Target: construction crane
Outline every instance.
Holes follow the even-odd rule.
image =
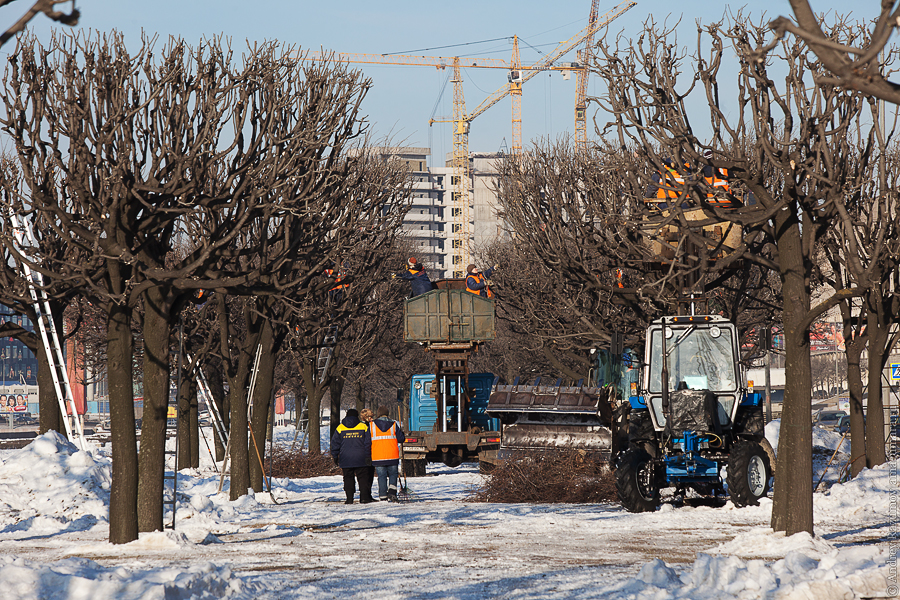
[[[522,152],[521,119],[521,97],[523,84],[540,72],[553,70],[578,71],[578,81],[586,91],[586,64],[573,63],[557,66],[552,63],[586,40],[586,45],[583,55],[587,58],[591,41],[595,32],[634,6],[637,2],[625,1],[597,19],[598,0],[593,0],[588,26],[533,65],[522,65],[519,57],[518,36],[513,36],[513,48],[510,62],[501,59],[370,54],[313,52],[297,56],[299,60],[414,66],[430,66],[440,69],[452,68],[451,80],[454,92],[453,119],[432,119],[429,124],[436,122],[453,122],[453,149],[451,157],[451,206],[450,259],[454,277],[462,277],[465,266],[471,262],[469,243],[471,232],[469,193],[470,176],[468,143],[469,123],[508,94],[512,101],[512,153],[518,154]],[[495,91],[470,113],[466,111],[461,68],[498,68],[508,70],[508,84]],[[583,109],[581,113],[581,130],[586,144],[586,130]],[[576,98],[576,133],[579,129],[578,111]],[[581,101],[584,105],[584,93]]]
[[[519,154],[522,150],[521,117],[521,101],[523,84],[540,72],[550,70],[569,70],[577,72],[577,86],[575,110],[576,139],[579,147],[586,147],[586,95],[588,76],[588,64],[595,32],[604,27],[636,5],[634,1],[623,2],[598,18],[599,0],[593,0],[588,25],[572,38],[560,44],[552,51],[535,64],[524,67],[520,65],[517,38],[514,38],[513,50],[507,85],[503,86],[490,95],[463,118],[469,123],[498,102],[507,95],[511,96],[512,112],[512,154]],[[555,62],[583,42],[585,47],[578,54],[578,62],[553,66]],[[456,123],[458,108],[454,103],[454,115],[452,120]],[[432,119],[429,123],[450,121],[450,119]]]
[[[451,224],[449,256],[454,277],[462,277],[466,265],[471,262],[469,243],[471,232],[469,201],[469,188],[468,131],[470,118],[466,115],[461,68],[498,68],[512,72],[514,64],[516,72],[527,72],[533,69],[544,71],[550,69],[562,69],[562,67],[522,65],[518,62],[517,38],[514,38],[514,62],[501,59],[480,58],[334,53],[314,52],[297,56],[299,60],[414,66],[431,66],[441,70],[451,68],[454,93],[453,142],[451,186]]]

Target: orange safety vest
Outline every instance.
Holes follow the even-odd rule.
[[[672,168],[667,166],[666,169],[667,174],[662,177],[658,186],[656,195],[657,199],[678,198],[678,191],[664,188],[663,186],[676,187],[684,185],[685,181],[682,175]],[[672,183],[666,183],[666,179],[672,180]]]
[[[468,283],[469,277],[474,278],[480,283],[486,282],[482,273],[477,274],[471,274],[467,275],[466,280],[466,291],[480,296],[480,290],[470,288]],[[486,286],[484,289],[486,292],[488,298],[492,298],[493,294],[489,287]]]
[[[335,283],[339,284],[329,290],[330,291],[335,291],[349,286],[346,284],[340,284],[342,277],[342,272],[339,271],[337,277],[335,277]],[[325,272],[327,276],[331,277],[334,273],[333,269],[326,269]]]
[[[378,428],[374,421],[370,422],[371,446],[371,457],[373,461],[390,460],[399,459],[399,444],[397,443],[396,432],[397,423],[393,423],[387,431],[383,432]]]
[[[713,204],[726,204],[730,205],[731,201],[718,194],[722,192],[726,194],[730,193],[730,187],[726,179],[720,178],[716,175],[719,174],[723,177],[727,177],[728,173],[727,169],[714,169],[714,173],[712,177],[704,177],[706,183],[710,190],[707,194],[707,198],[715,198],[716,200],[710,202]]]

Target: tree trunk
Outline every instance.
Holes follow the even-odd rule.
[[[865,426],[862,399],[863,387],[861,373],[860,358],[865,345],[864,339],[858,336],[847,336],[851,329],[845,327],[845,352],[848,363],[848,383],[850,402],[850,423],[851,477],[855,477],[865,466]]]
[[[242,365],[238,372],[238,376],[230,381],[229,399],[230,403],[230,421],[231,425],[229,436],[231,449],[230,450],[231,471],[230,478],[230,500],[236,500],[246,494],[250,486],[248,454],[248,436],[247,405],[246,396],[249,367]],[[245,363],[246,359],[240,362]]]
[[[181,385],[178,391],[178,421],[177,425],[178,445],[178,470],[198,467],[199,463],[195,461],[195,457],[199,458],[198,434],[196,412],[196,386],[195,381],[186,370],[186,363],[182,363]]]
[[[799,222],[787,211],[780,211],[775,219],[776,230],[783,232],[777,241],[784,298],[783,318],[785,338],[785,375],[786,383],[777,456],[790,458],[779,460],[774,493],[772,516],[772,528],[776,531],[783,531],[788,535],[804,531],[813,534],[811,411],[811,367],[809,345],[809,329],[801,326],[810,311],[810,299],[806,275],[809,270],[805,264]]]
[[[191,378],[188,392],[189,410],[189,428],[191,433],[190,440],[190,465],[194,468],[199,468],[200,464],[200,441],[201,435],[199,421],[199,412],[198,389],[195,377]]]
[[[886,349],[890,335],[889,328],[892,315],[886,314],[881,299],[883,298],[881,286],[877,284],[867,297],[868,371],[868,393],[865,428],[866,434],[866,466],[870,468],[882,464],[886,461],[885,444],[885,427],[882,392],[882,379],[887,357]]]
[[[250,456],[249,460],[250,476],[250,482],[255,492],[262,492],[264,488],[264,467],[266,431],[268,423],[269,408],[272,395],[276,357],[273,351],[272,329],[268,320],[264,320],[260,340],[262,351],[254,392],[253,409],[251,417],[252,435],[250,441]]]
[[[166,431],[170,373],[169,368],[170,334],[169,313],[170,304],[157,287],[152,287],[143,294],[144,315],[143,322],[144,352],[143,369],[144,407],[142,419],[139,462],[140,474],[138,490],[138,507],[139,531],[163,531],[163,505]]]
[[[324,388],[318,385],[317,374],[315,367],[315,358],[311,360],[301,359],[300,364],[300,371],[307,397],[309,438],[308,451],[310,455],[319,455],[322,451],[320,429],[321,401],[324,394]],[[336,428],[337,424],[331,424]]]
[[[206,365],[206,369],[204,372],[210,391],[223,422],[222,424],[225,432],[229,431],[230,416],[226,393],[224,387],[224,375],[221,369],[221,364],[217,361],[211,361]],[[217,435],[214,435],[215,454],[217,462],[224,460],[225,454],[225,447]]]
[[[43,346],[43,342],[39,341],[37,348],[36,357],[38,361],[37,380],[39,391],[39,433],[43,434],[51,430],[57,431],[65,438],[66,432],[56,393],[52,375],[46,353]]]
[[[109,542],[115,544],[127,543],[138,539],[138,515],[137,508],[138,486],[138,462],[135,426],[132,365],[133,355],[133,339],[130,320],[132,310],[123,304],[111,303],[108,315],[107,347],[111,429],[112,463],[112,475],[109,516]]]

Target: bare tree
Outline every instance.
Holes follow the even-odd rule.
[[[21,33],[36,16],[43,14],[51,20],[69,26],[76,26],[80,17],[80,12],[74,5],[74,0],[36,0],[32,6],[12,25],[0,35],[0,47],[17,34]],[[56,10],[56,6],[71,3],[72,7],[68,13]],[[16,0],[0,0],[0,8],[11,4]]]
[[[821,62],[825,71],[817,76],[818,83],[840,86],[846,89],[859,91],[869,96],[900,104],[900,85],[889,79],[891,73],[885,69],[885,50],[896,28],[900,27],[900,3],[896,0],[882,0],[880,13],[868,30],[868,34],[853,41],[843,41],[835,37],[832,31],[826,31],[820,16],[816,14],[809,0],[789,0],[796,21],[783,16],[774,19],[769,25],[779,38],[789,32],[804,41]]]
[[[686,61],[670,30],[661,30],[650,24],[636,41],[617,45],[605,40],[599,44],[597,70],[610,84],[608,97],[602,101],[616,119],[611,125],[623,147],[634,147],[651,168],[663,174],[668,165],[681,171],[683,180],[668,187],[676,193],[669,214],[681,220],[686,210],[701,208],[710,223],[733,223],[743,227],[743,237],[722,269],[742,259],[779,274],[782,288],[787,380],[778,455],[793,458],[778,465],[772,521],[775,530],[812,532],[812,513],[809,327],[819,316],[842,299],[863,294],[863,289],[839,290],[833,297],[814,307],[811,302],[810,283],[817,267],[815,254],[820,241],[840,213],[840,206],[850,201],[873,175],[869,162],[855,159],[871,153],[873,124],[864,117],[865,96],[820,81],[825,67],[812,59],[803,40],[774,40],[764,25],[754,25],[739,14],[727,22],[698,27],[698,51]],[[714,200],[722,193],[712,188],[703,173],[703,167],[727,173],[729,209]],[[703,99],[700,113],[710,125],[710,135],[695,133],[688,97],[694,94]],[[735,73],[736,110],[727,110],[721,99],[725,74]],[[861,33],[840,23],[829,34],[851,43]],[[737,72],[725,70],[726,44],[737,56],[740,67]],[[770,71],[775,65],[779,70],[778,81]]]

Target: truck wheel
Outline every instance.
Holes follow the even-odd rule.
[[[404,459],[403,464],[403,472],[406,477],[424,477],[426,474],[426,459]]]
[[[458,452],[451,451],[441,453],[441,461],[447,466],[453,468],[460,466],[463,461],[462,451]]]
[[[727,475],[726,480],[729,490],[729,494],[735,506],[740,507],[751,505],[757,505],[760,498],[765,497],[768,491],[771,472],[768,455],[758,443],[747,441],[738,441],[732,447],[727,467]]]
[[[642,448],[631,448],[620,454],[617,464],[615,473],[617,493],[621,504],[628,512],[648,512],[656,510],[660,503],[659,488],[657,484],[655,470],[650,455]]]

